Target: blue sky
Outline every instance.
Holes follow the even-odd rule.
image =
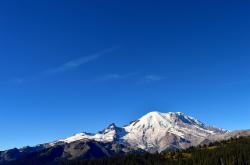
[[[70,1],[42,0],[36,1],[2,0],[0,4],[0,114],[0,150],[10,148],[47,142],[71,135],[80,131],[96,132],[114,121],[119,127],[152,110],[157,110],[162,112],[175,111],[180,111],[197,118],[206,123],[231,130],[250,128],[249,118],[250,114],[250,21],[249,1],[195,0],[159,1],[84,1],[78,0]]]

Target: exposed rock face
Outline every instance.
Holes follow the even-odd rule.
[[[62,143],[51,146],[47,146],[47,145],[42,148],[37,149],[37,147],[32,147],[33,151],[26,149],[15,149],[9,150],[0,154],[0,165],[7,165],[12,163],[15,164],[32,164],[41,165],[52,162],[53,163],[63,160],[73,160],[84,159],[99,158],[109,156],[119,155],[123,155],[127,153],[142,153],[145,151],[135,148],[134,148],[120,144],[113,143],[107,142],[107,143],[90,140],[79,140],[69,143]]]
[[[202,143],[209,144],[207,143],[218,141],[231,139],[229,138],[237,138],[246,136],[250,136],[250,130],[236,130],[234,131],[230,131],[226,132],[223,134],[215,134],[217,135],[207,137]]]
[[[105,143],[93,141],[79,140],[81,141],[78,141],[70,143],[64,145],[64,150],[62,155],[61,156],[62,158],[71,160],[74,159],[83,159],[98,158],[106,156],[121,155],[125,154],[126,153],[138,152],[142,152],[142,150],[136,150],[138,149],[128,147],[120,144],[110,143]]]

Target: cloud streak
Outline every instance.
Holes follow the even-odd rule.
[[[161,81],[166,79],[166,77],[154,74],[152,74],[144,75],[144,76],[139,74],[138,72],[134,72],[136,73],[123,74],[111,73],[113,74],[108,74],[98,77],[97,81],[109,81],[124,80],[128,80],[128,79],[133,80],[137,83],[135,84],[140,84],[151,83]]]
[[[110,80],[115,80],[124,78],[124,76],[119,74],[106,74],[108,75],[101,76],[100,79],[101,80],[105,81]]]
[[[151,81],[149,82],[155,81],[159,81],[165,79],[165,77],[157,75],[147,75],[144,77],[145,81]]]
[[[136,75],[137,74],[139,73],[134,73],[124,74],[110,73],[112,74],[107,74],[100,77],[97,79],[104,81],[118,80],[123,79],[129,78]]]
[[[25,77],[20,78],[16,78],[6,81],[7,84],[7,82],[10,83],[21,84],[27,82],[36,80],[44,78],[48,76],[65,72],[71,70],[76,69],[82,66],[83,65],[94,61],[97,60],[106,54],[111,53],[119,48],[120,47],[111,47],[111,48],[103,50],[91,55],[85,56],[68,61],[62,64],[57,67],[52,68],[38,73],[34,75],[29,76],[24,78]]]
[[[139,83],[140,84],[147,83],[151,83],[161,81],[166,79],[166,77],[158,75],[152,74],[150,75],[145,75],[141,80]]]
[[[118,48],[113,47],[96,53],[91,55],[82,57],[75,59],[74,59],[63,64],[55,68],[50,69],[45,71],[44,74],[55,74],[68,71],[79,67],[90,62],[97,60],[102,56],[105,54],[110,53],[117,49]]]

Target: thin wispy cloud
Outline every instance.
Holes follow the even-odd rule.
[[[12,79],[10,82],[18,84],[21,84],[25,82],[26,80],[22,78],[15,78],[17,79]]]
[[[111,48],[100,51],[94,54],[89,55],[80,57],[80,58],[73,59],[62,64],[58,66],[38,73],[34,75],[21,78],[15,78],[8,81],[9,82],[17,84],[21,84],[25,82],[33,81],[39,79],[41,79],[50,75],[52,75],[65,72],[71,70],[76,69],[88,63],[95,61],[99,59],[106,54],[111,53],[119,48],[120,47],[111,47]]]
[[[231,87],[232,86],[238,86],[250,84],[250,80],[249,79],[247,80],[246,78],[245,80],[233,81],[222,84],[225,86]]]
[[[142,83],[148,83],[161,81],[166,79],[166,77],[158,75],[152,74],[151,75],[147,75],[143,77],[143,79],[139,82]]]
[[[68,71],[69,70],[75,69],[83,65],[99,59],[99,58],[105,54],[110,53],[117,49],[117,47],[113,47],[108,49],[107,49],[96,53],[91,55],[82,57],[68,61],[63,64],[59,66],[45,71],[44,74],[54,74]]]
[[[165,79],[165,77],[157,75],[146,75],[145,78],[145,80],[152,81],[159,81]]]
[[[141,75],[137,72],[133,73],[123,74],[111,73],[113,74],[106,74],[98,77],[98,80],[103,81],[108,81],[125,80],[131,80],[135,82],[136,84],[140,84],[156,82],[161,81],[165,79],[166,79],[166,77],[154,74],[142,75]]]
[[[99,77],[98,80],[105,81],[117,80],[131,78],[131,77],[136,75],[137,74],[139,73],[135,73],[123,74],[112,73],[110,74],[106,74],[102,76]]]
[[[119,74],[106,74],[108,75],[104,75],[99,78],[99,79],[104,81],[111,80],[115,80],[124,78],[124,76]]]

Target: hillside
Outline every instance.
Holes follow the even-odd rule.
[[[202,165],[245,165],[250,164],[250,137],[239,137],[241,138],[232,139],[224,141],[211,143],[212,144],[193,147],[187,149],[178,151],[170,152],[166,152],[159,154],[151,154],[131,155],[115,157],[106,158],[93,160],[84,161],[64,162],[59,165],[143,165]]]

